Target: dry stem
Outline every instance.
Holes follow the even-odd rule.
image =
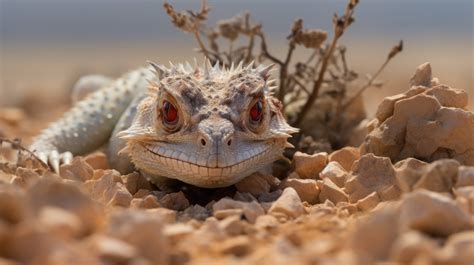
[[[45,163],[40,159],[31,151],[27,148],[22,145],[20,139],[16,139],[12,140],[4,138],[0,138],[0,145],[3,141],[4,142],[10,143],[13,149],[26,152],[32,157],[40,163],[44,168],[48,168],[49,170],[53,171],[52,167]]]
[[[402,51],[403,47],[403,41],[401,40],[398,45],[394,46],[384,62],[379,68],[376,72],[376,73],[372,75],[365,85],[360,88],[352,97],[343,104],[341,108],[341,112],[345,111],[367,88],[371,87],[376,79],[379,75],[393,58],[395,57],[395,55]]]
[[[355,7],[358,1],[350,1],[346,8],[344,16],[341,20],[335,14],[333,23],[334,27],[333,38],[329,47],[324,57],[322,63],[320,71],[319,69],[318,77],[314,83],[312,91],[306,102],[303,106],[296,119],[294,123],[295,127],[300,127],[305,117],[310,110],[313,106],[319,94],[319,91],[323,83],[323,82],[327,67],[335,49],[338,41],[345,31],[354,20],[352,16]]]

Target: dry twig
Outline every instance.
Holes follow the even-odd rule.
[[[329,47],[322,62],[321,68],[319,71],[318,77],[314,83],[313,87],[312,92],[309,96],[308,99],[297,116],[297,117],[294,123],[295,126],[300,126],[308,112],[313,106],[318,96],[326,71],[327,67],[335,49],[338,41],[348,27],[354,22],[353,13],[355,8],[358,3],[358,0],[350,0],[346,8],[344,16],[340,18],[335,13],[333,20],[333,38]]]
[[[52,171],[54,170],[49,166],[49,165],[45,163],[31,151],[27,148],[22,145],[20,139],[14,139],[12,140],[4,138],[0,138],[0,145],[4,142],[8,143],[10,144],[12,149],[17,150],[20,152],[24,151],[25,152],[33,158],[40,163],[43,168],[46,168]]]

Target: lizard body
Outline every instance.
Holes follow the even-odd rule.
[[[108,83],[79,102],[59,120],[48,127],[35,139],[31,147],[43,160],[48,161],[56,169],[60,163],[68,163],[73,155],[82,155],[92,151],[107,143],[107,153],[111,166],[124,173],[137,169],[154,183],[161,183],[163,179],[177,179],[196,186],[209,188],[230,186],[254,172],[261,170],[280,157],[285,147],[291,146],[287,141],[288,137],[297,130],[287,124],[281,112],[281,103],[271,96],[269,88],[269,67],[238,66],[228,69],[222,68],[217,64],[212,68],[207,60],[203,66],[178,65],[167,67],[154,64],[150,67],[133,71],[116,80]]]

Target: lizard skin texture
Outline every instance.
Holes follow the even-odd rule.
[[[151,181],[160,186],[170,179],[176,179],[195,186],[209,188],[223,187],[233,185],[247,176],[263,169],[279,158],[286,147],[293,147],[286,140],[298,130],[288,125],[281,111],[281,103],[271,95],[270,88],[269,72],[272,66],[265,67],[261,65],[254,67],[253,63],[245,67],[241,64],[228,68],[220,67],[218,62],[213,68],[207,60],[202,66],[185,64],[165,66],[156,64],[133,71],[114,81],[109,82],[77,103],[64,116],[44,130],[35,139],[30,148],[43,160],[50,163],[56,171],[61,163],[69,163],[73,155],[84,155],[107,144],[107,155],[111,166],[124,174],[133,170],[138,170]]]

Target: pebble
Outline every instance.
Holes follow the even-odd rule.
[[[452,234],[474,228],[474,222],[471,216],[458,207],[454,201],[448,197],[431,191],[421,190],[405,195],[406,196],[402,202],[400,210],[400,225],[405,228],[417,230],[431,235],[444,236],[448,236]]]
[[[328,178],[335,184],[339,187],[342,188],[344,187],[348,174],[348,173],[339,163],[335,161],[330,161],[327,165],[322,171],[320,174],[320,179]]]
[[[305,213],[305,209],[296,191],[293,188],[289,187],[284,189],[282,194],[272,205],[268,212],[269,214],[276,213],[281,213],[291,218],[296,218]]]
[[[86,162],[84,158],[80,157],[76,157],[72,160],[71,164],[65,164],[61,165],[59,170],[60,174],[61,177],[66,179],[82,181],[86,181],[92,179],[93,173],[94,173],[94,169],[87,163]]]
[[[295,168],[295,172],[299,175],[298,176],[304,179],[317,179],[319,174],[326,165],[328,161],[328,154],[324,152],[318,153],[311,155],[307,154],[297,151],[293,157],[293,163]]]
[[[328,157],[329,162],[337,162],[347,171],[351,171],[352,166],[354,162],[360,158],[360,153],[359,148],[353,147],[345,147],[331,153]]]
[[[458,172],[457,179],[455,185],[456,188],[467,186],[474,186],[474,166],[461,166],[458,168]]]
[[[251,223],[255,223],[256,220],[258,216],[265,214],[265,212],[261,205],[255,201],[251,202],[243,202],[237,201],[227,198],[223,198],[214,204],[212,207],[214,213],[217,211],[229,209],[242,209],[244,215],[247,220]]]
[[[319,201],[321,202],[330,201],[335,204],[339,202],[347,202],[348,200],[348,195],[328,178],[326,178],[321,181],[317,181],[318,186],[321,192],[319,194]]]
[[[294,189],[297,193],[301,200],[302,201],[306,201],[311,204],[314,204],[318,202],[318,198],[320,191],[317,184],[316,180],[310,179],[287,179],[283,181],[282,181],[279,187],[283,190],[288,187],[290,187]]]
[[[349,176],[345,185],[345,191],[349,196],[349,202],[354,203],[373,192],[382,190],[394,184],[395,178],[395,171],[389,158],[376,156],[372,154],[365,154],[353,165],[353,171]]]
[[[166,208],[171,209],[178,211],[184,210],[189,207],[190,204],[188,200],[185,196],[183,192],[179,191],[181,192],[171,193],[167,194],[159,200],[159,202],[162,206]]]

